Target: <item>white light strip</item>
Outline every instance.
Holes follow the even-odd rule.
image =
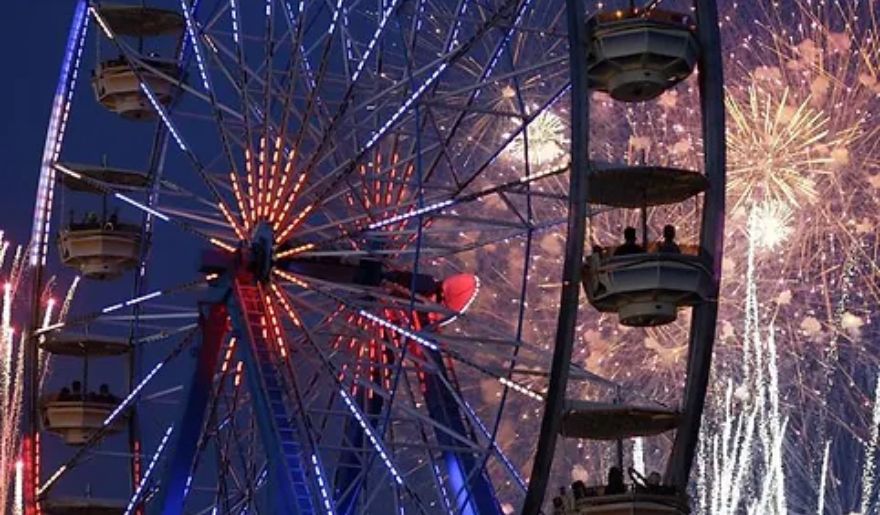
[[[125,306],[125,303],[118,303],[106,307],[101,310],[104,314],[113,312],[122,308]]]
[[[133,206],[157,217],[166,222],[170,222],[170,217],[154,209],[142,204],[139,202],[123,194],[119,193],[114,193],[115,197]]]
[[[493,441],[492,446],[497,452],[499,456],[516,480],[522,490],[525,490],[526,483],[521,476],[510,460],[501,449],[497,442]],[[462,398],[462,403],[471,416],[471,419],[475,421],[483,434],[487,439],[491,439],[491,434],[488,429],[467,401]]]
[[[359,310],[360,315],[376,323],[418,343],[423,346],[435,351],[439,351],[439,347],[434,342],[396,325],[384,319],[364,310]]]
[[[233,39],[235,43],[239,43],[240,39],[240,33],[239,23],[238,8],[236,0],[229,0],[233,32]]]
[[[327,515],[334,515],[334,511],[331,503],[330,498],[323,475],[322,468],[318,460],[317,455],[312,454],[311,459],[316,476],[317,481],[319,486],[323,505],[326,511]]]
[[[330,26],[327,33],[328,35],[332,35],[334,33],[337,26],[339,16],[342,6],[343,0],[337,0],[336,6],[333,12]]]
[[[105,419],[102,424],[105,427],[114,421],[117,416],[123,411],[149,382],[164,365],[164,362],[159,362],[154,367],[115,409]]]
[[[448,199],[405,213],[399,214],[383,220],[378,221],[368,225],[368,229],[373,230],[411,218],[442,209],[450,206],[456,202],[454,199]]]
[[[556,174],[561,171],[557,168],[537,173],[526,176],[521,177],[519,180],[520,183],[526,183],[534,181],[542,178],[548,176]]]
[[[74,178],[79,179],[83,178],[82,174],[78,173],[71,169],[66,166],[59,163],[55,163],[54,167],[59,171]]]
[[[155,298],[162,295],[164,293],[160,290],[134,298],[125,302],[125,306],[130,306],[139,303]]]
[[[115,197],[139,209],[155,216],[169,223],[170,218],[166,215],[135,200],[123,194],[117,192],[113,192]],[[55,163],[54,168],[67,175],[80,180],[84,179],[83,175],[60,163]]]
[[[189,153],[188,148],[183,141],[180,135],[172,124],[167,114],[150,89],[144,82],[140,82],[141,89],[145,94],[176,142],[180,149],[186,153]]]
[[[77,5],[65,52],[53,102],[42,155],[31,237],[32,244],[29,250],[29,265],[34,266],[40,265],[45,266],[48,253],[49,234],[55,183],[55,171],[52,165],[57,160],[64,138],[74,89],[72,85],[76,83],[88,27],[86,12],[86,2],[81,0]]]
[[[399,485],[403,485],[403,480],[395,467],[391,461],[389,455],[382,444],[366,421],[363,415],[352,400],[348,394],[344,389],[340,389],[340,394],[345,403],[354,416],[357,421],[362,428],[392,476]]]
[[[151,459],[146,470],[128,504],[124,515],[131,515],[136,506],[141,495],[144,490],[159,459],[173,431],[173,424],[167,428],[165,433]]]
[[[370,57],[386,24],[398,2],[396,1],[390,3],[383,13],[379,23],[366,49],[363,54],[361,59],[352,75],[352,82],[356,82]]]
[[[67,465],[63,465],[57,469],[55,473],[53,473],[43,485],[43,486],[38,489],[37,494],[40,495],[50,486],[67,470],[68,466]]]
[[[545,400],[544,396],[518,383],[512,381],[504,377],[500,377],[499,381],[506,386],[520,393],[542,402]]]
[[[95,7],[89,7],[89,11],[98,23],[107,38],[111,40],[115,39],[114,35],[109,28],[106,22],[101,15],[100,15]]]
[[[153,292],[122,302],[105,307],[100,311],[104,314],[119,310],[123,307],[135,305],[160,296],[164,293],[161,289]],[[45,328],[44,331],[48,329],[49,328]]]
[[[59,329],[65,326],[65,322],[59,322],[54,324],[46,326],[42,328],[38,331],[35,334],[39,335]]]
[[[191,11],[186,0],[180,0],[186,23],[187,32],[191,41],[196,58],[197,64],[203,83],[204,88],[207,92],[211,90],[207,72],[195,28],[195,23],[192,17]]]
[[[437,68],[428,78],[404,103],[383,125],[382,127],[375,132],[363,147],[362,152],[365,152],[371,148],[412,105],[424,92],[443,72],[449,66],[449,62],[443,62]]]

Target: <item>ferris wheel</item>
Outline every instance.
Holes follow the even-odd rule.
[[[65,320],[47,320],[38,295],[33,296],[33,345],[26,348],[25,513],[514,513],[528,506],[527,489],[547,482],[549,472],[523,473],[548,457],[544,427],[539,435],[534,413],[559,409],[558,362],[528,323],[529,303],[538,287],[533,266],[552,251],[534,244],[536,237],[566,224],[550,207],[569,200],[583,214],[583,197],[545,187],[570,171],[561,134],[539,134],[539,126],[564,130],[561,114],[570,108],[576,142],[583,139],[585,83],[569,80],[568,33],[584,11],[522,0],[436,2],[401,0],[315,2],[208,0],[123,5],[76,1],[48,129],[35,211],[33,243],[34,292],[39,292],[48,269],[62,266],[84,279],[75,307]],[[614,385],[577,365],[565,365],[571,381]],[[586,168],[575,143],[575,185]],[[581,260],[578,248],[570,237],[565,258]],[[655,316],[635,310],[638,321]]]

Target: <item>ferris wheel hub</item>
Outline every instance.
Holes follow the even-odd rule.
[[[249,245],[243,248],[242,257],[242,265],[252,273],[258,281],[265,282],[269,280],[272,271],[273,261],[274,232],[270,224],[264,221],[257,224],[253,232]]]

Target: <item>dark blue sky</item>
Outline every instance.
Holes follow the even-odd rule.
[[[0,149],[2,182],[0,189],[0,229],[7,231],[15,243],[25,243],[29,236],[34,198],[39,171],[39,166],[52,95],[54,91],[69,23],[74,4],[73,0],[29,0],[4,2],[4,27],[0,34],[0,48],[4,49],[4,72],[0,81],[0,108],[3,118]]]

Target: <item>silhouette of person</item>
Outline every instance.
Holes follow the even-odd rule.
[[[670,225],[666,225],[663,229],[663,240],[658,247],[658,252],[663,253],[671,253],[680,254],[681,252],[679,247],[675,240],[676,231],[674,226]]]
[[[73,381],[71,385],[71,397],[76,400],[82,400],[83,396],[82,385],[80,381]]]
[[[624,480],[623,472],[621,468],[614,466],[609,469],[608,476],[608,484],[606,490],[606,494],[610,495],[626,493],[626,487]]]
[[[105,224],[108,230],[114,230],[118,225],[118,211],[114,211],[110,216],[108,219],[107,224]]]
[[[572,483],[571,488],[575,500],[582,499],[588,497],[589,494],[586,486],[584,482],[580,480],[578,480]]]
[[[67,387],[63,387],[60,391],[58,398],[59,401],[66,401],[70,400],[71,396],[70,389]]]
[[[624,231],[624,243],[616,248],[613,255],[624,255],[635,254],[644,252],[644,248],[636,243],[636,229],[632,227],[626,227]]]
[[[114,400],[112,395],[110,393],[108,384],[101,384],[99,387],[98,396],[98,400],[104,402],[111,402]]]

